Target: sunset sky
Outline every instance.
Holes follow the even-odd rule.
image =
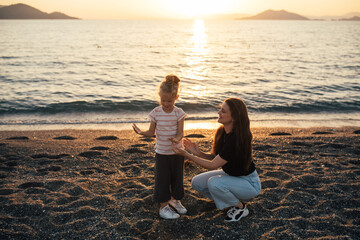
[[[42,11],[49,13],[56,11],[62,12],[68,15],[78,17],[84,19],[126,19],[149,18],[191,18],[203,14],[228,14],[232,13],[249,14],[256,14],[268,9],[279,10],[285,10],[307,16],[320,16],[329,15],[340,16],[352,12],[360,12],[360,0],[258,0],[60,0],[27,0],[20,2],[17,0],[0,0],[0,5],[9,5],[19,3],[24,3],[34,7]]]

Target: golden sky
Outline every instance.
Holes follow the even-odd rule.
[[[320,16],[329,15],[340,16],[352,12],[360,12],[360,0],[26,0],[22,1],[16,0],[0,0],[0,5],[9,5],[19,3],[24,3],[43,11],[49,13],[56,11],[62,12],[68,15],[85,19],[122,19],[155,18],[184,18],[195,17],[202,14],[228,14],[232,13],[249,14],[256,14],[269,9],[278,10],[285,10],[307,16]]]

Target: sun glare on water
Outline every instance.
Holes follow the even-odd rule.
[[[237,0],[164,0],[164,3],[170,11],[178,14],[182,17],[198,17],[204,15],[224,13],[229,12],[235,4]]]

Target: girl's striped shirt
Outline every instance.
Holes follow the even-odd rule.
[[[150,120],[156,123],[156,146],[155,152],[159,154],[167,155],[171,155],[175,154],[172,148],[172,143],[168,139],[172,137],[176,137],[177,133],[178,126],[178,122],[184,118],[186,114],[182,109],[175,106],[171,113],[167,113],[163,111],[162,106],[158,106],[151,111],[148,116]],[[182,142],[177,146],[182,148]]]

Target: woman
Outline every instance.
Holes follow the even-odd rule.
[[[184,145],[186,150],[178,148],[173,145],[173,148],[176,154],[181,155],[207,169],[212,170],[195,176],[192,180],[192,186],[198,191],[215,202],[217,208],[222,209],[230,207],[225,218],[226,222],[238,221],[249,214],[247,207],[243,202],[259,195],[261,188],[261,183],[254,164],[252,156],[252,136],[246,105],[241,99],[235,98],[229,98],[223,103],[219,112],[218,122],[222,124],[216,131],[214,142],[211,154],[206,154],[199,149],[198,145],[192,142],[188,139],[184,139]],[[220,168],[221,166],[222,170],[214,170]]]

